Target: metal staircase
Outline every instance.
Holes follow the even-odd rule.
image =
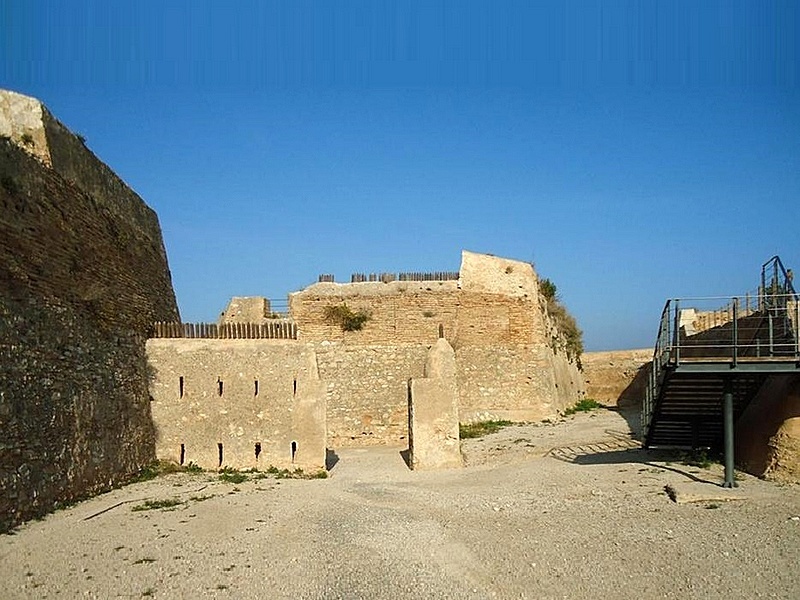
[[[792,276],[776,255],[762,266],[761,283],[757,293],[728,298],[669,299],[663,309],[642,416],[644,447],[724,448],[726,469],[725,486],[733,487],[733,425],[770,375],[800,373],[800,338],[797,333],[800,322],[800,304],[792,283]],[[726,306],[718,308],[726,300]]]

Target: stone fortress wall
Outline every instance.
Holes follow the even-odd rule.
[[[58,505],[112,486],[151,462],[155,455],[155,433],[150,414],[144,344],[149,325],[153,320],[175,320],[179,318],[158,220],[154,212],[35,99],[0,90],[0,288],[0,465],[0,530],[48,511]]]
[[[455,348],[461,421],[500,419],[521,421],[542,419],[574,404],[583,392],[583,380],[576,363],[553,341],[558,337],[538,288],[538,278],[529,263],[464,251],[458,281],[395,281],[387,283],[318,283],[290,296],[291,315],[296,321],[303,340],[315,343],[326,349],[318,351],[321,377],[332,382],[329,392],[329,429],[332,440],[382,440],[379,431],[391,430],[394,442],[407,434],[404,422],[406,394],[404,383],[412,377],[421,377],[427,350],[441,335]],[[325,306],[341,305],[368,311],[371,317],[362,331],[344,332],[325,318]],[[364,399],[377,410],[363,411]],[[362,387],[361,393],[352,394],[353,385]]]
[[[576,365],[557,344],[555,327],[538,292],[537,277],[529,263],[463,252],[460,281],[404,281],[315,284],[289,296],[290,316],[298,328],[298,339],[277,345],[271,340],[247,340],[245,345],[253,354],[250,362],[233,360],[228,340],[160,340],[149,340],[148,354],[155,377],[151,390],[154,400],[154,417],[160,430],[176,422],[172,412],[165,422],[163,406],[175,411],[178,371],[189,381],[205,381],[204,387],[211,396],[217,381],[244,380],[238,396],[229,400],[242,410],[216,404],[213,413],[227,424],[204,443],[204,447],[242,443],[247,449],[258,443],[265,449],[265,430],[276,432],[284,427],[269,412],[252,419],[253,381],[281,360],[275,349],[297,346],[314,357],[325,393],[327,446],[334,447],[369,445],[406,445],[409,439],[409,381],[423,378],[430,349],[442,336],[454,350],[459,419],[463,421],[496,419],[533,420],[545,418],[575,403],[583,392],[583,379]],[[360,331],[346,331],[326,317],[325,308],[346,305],[353,311],[365,310],[370,316]],[[261,299],[235,298],[223,315],[222,322],[238,322],[242,313],[262,318],[270,311]],[[162,433],[159,443],[169,437],[170,450],[163,455],[175,459],[182,440]],[[242,467],[252,464],[249,449],[246,461],[224,460],[223,465]],[[324,466],[324,452],[319,452],[308,465]],[[219,466],[215,454],[201,466]],[[177,434],[189,440],[188,429]],[[275,458],[285,464],[285,454]]]
[[[266,467],[317,469],[324,467],[326,445],[325,406],[325,389],[319,378],[314,350],[311,345],[281,340],[150,339],[147,343],[148,360],[155,368],[151,374],[152,412],[157,428],[156,450],[159,458],[182,464],[193,463],[208,469],[226,467],[262,469]]]
[[[632,350],[601,351],[584,353],[581,359],[586,387],[586,396],[603,404],[630,407],[640,407],[645,396],[653,353],[651,348]]]

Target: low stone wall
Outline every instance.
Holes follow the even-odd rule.
[[[285,468],[323,469],[325,465],[326,435],[326,407],[325,386],[319,379],[314,348],[293,341],[262,340],[152,339],[147,342],[148,359],[151,366],[152,413],[156,428],[156,451],[159,458],[185,464],[192,462],[206,469],[225,467],[240,469],[276,467]]]
[[[652,348],[631,350],[593,352],[584,353],[581,359],[586,387],[586,396],[605,404],[624,406],[639,406],[645,396],[650,366],[653,354]]]

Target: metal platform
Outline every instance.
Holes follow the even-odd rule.
[[[726,467],[725,486],[733,486],[733,425],[759,391],[768,376],[794,375],[800,373],[800,338],[797,333],[800,322],[800,304],[792,284],[792,277],[776,255],[762,266],[761,284],[755,293],[723,298],[668,299],[662,313],[647,393],[641,414],[644,447],[724,448]]]

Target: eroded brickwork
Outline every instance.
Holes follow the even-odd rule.
[[[0,91],[0,133],[9,132],[0,138],[0,374],[0,530],[120,481],[154,458],[154,436],[148,397],[144,341],[152,321],[179,319],[156,214],[35,100]],[[40,107],[21,119],[19,107]],[[17,112],[4,110],[12,104]]]
[[[548,417],[578,401],[583,391],[583,378],[576,363],[561,350],[556,329],[538,292],[536,275],[528,263],[464,252],[460,281],[430,282],[393,281],[344,284],[318,283],[290,296],[290,308],[303,340],[317,345],[321,374],[328,383],[328,415],[329,439],[333,444],[406,443],[407,380],[422,377],[426,353],[441,335],[455,348],[461,421],[494,419],[533,420]],[[346,331],[326,317],[325,307],[347,305],[352,311],[365,311],[371,316],[361,331]]]

